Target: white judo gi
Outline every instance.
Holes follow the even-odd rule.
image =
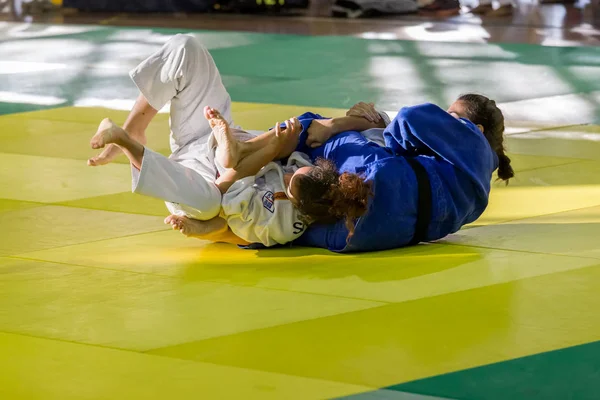
[[[234,126],[231,114],[231,99],[222,82],[220,74],[208,50],[193,36],[180,34],[173,37],[158,51],[146,59],[129,74],[147,101],[155,109],[160,111],[170,100],[171,156],[167,158],[146,147],[140,171],[132,167],[132,192],[164,200],[171,213],[201,220],[208,220],[220,215],[226,219],[234,234],[251,243],[261,243],[267,246],[286,243],[299,237],[305,228],[299,217],[299,213],[287,198],[283,176],[284,172],[292,172],[300,167],[312,164],[299,153],[292,154],[286,167],[272,161],[255,176],[245,178],[236,182],[223,197],[214,182],[219,171],[214,158],[215,141],[212,135],[212,130],[204,116],[204,107],[209,106],[217,109],[233,128],[237,137],[249,135]]]
[[[227,220],[228,225],[235,235],[251,243],[260,243],[266,246],[270,246],[287,243],[300,237],[306,228],[305,224],[301,221],[299,212],[288,199],[286,195],[286,186],[284,182],[284,173],[292,173],[303,166],[313,166],[307,156],[302,153],[294,152],[288,159],[287,165],[283,167],[278,162],[271,162],[266,166],[255,176],[244,178],[235,182],[223,196],[222,205],[222,214]]]

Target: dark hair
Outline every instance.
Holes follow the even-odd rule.
[[[505,153],[504,142],[504,116],[494,101],[482,95],[474,94],[467,94],[459,96],[458,100],[464,102],[467,119],[474,123],[483,127],[483,133],[493,150],[497,154],[499,161],[498,178],[504,181],[508,184],[508,180],[514,176],[514,171],[512,167],[510,158]]]
[[[298,201],[296,205],[302,215],[303,221],[308,224],[315,223],[334,223],[343,218],[349,232],[347,240],[353,237],[355,220],[367,212],[369,199],[372,194],[371,185],[358,175],[347,172],[340,174],[332,161],[320,158],[316,160],[315,167],[308,173],[295,178],[299,192]]]

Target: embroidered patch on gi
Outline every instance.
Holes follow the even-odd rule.
[[[273,192],[268,191],[264,194],[262,199],[263,207],[269,211],[269,212],[274,213],[274,208],[275,200]]]

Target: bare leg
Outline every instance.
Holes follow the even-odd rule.
[[[109,118],[103,120],[100,124],[96,134],[93,137],[90,142],[93,149],[103,148],[108,145],[118,146],[119,151],[123,151],[133,165],[139,170],[141,170],[144,152],[144,146],[131,137],[125,130],[114,124]]]
[[[241,160],[235,169],[228,169],[216,179],[215,183],[221,192],[221,193],[225,193],[236,181],[245,177],[254,175],[258,173],[260,169],[276,158],[279,152],[279,147],[276,143],[270,142],[256,152],[249,155]]]
[[[244,158],[251,154],[255,153],[266,147],[270,146],[276,138],[276,133],[275,129],[272,129],[260,135],[245,142],[241,142],[238,147],[238,153],[240,159]],[[276,160],[285,158],[290,156],[297,146],[297,143],[290,142],[289,145],[281,147],[276,155],[272,159]]]
[[[143,95],[140,94],[135,104],[123,126],[123,129],[128,132],[132,139],[143,145],[146,144],[146,140],[145,131],[151,121],[156,115],[158,111],[151,107]],[[113,161],[122,151],[118,145],[112,143],[107,145],[99,155],[91,158],[87,161],[89,166],[98,166],[107,164]]]
[[[361,132],[373,128],[385,128],[385,124],[383,121],[375,122],[369,122],[366,118],[349,116],[330,119],[314,120],[313,124],[317,124],[316,128],[312,126],[308,129],[319,130],[326,129],[329,133],[330,137],[345,131],[356,131]],[[242,158],[257,151],[272,141],[276,131],[273,129],[248,141],[241,143],[238,149],[239,157]],[[280,159],[288,157],[297,147],[298,142],[288,141],[282,147],[274,159]]]
[[[204,110],[205,117],[212,129],[218,144],[216,152],[216,157],[223,167],[228,168],[235,168],[240,160],[240,155],[239,148],[242,142],[238,142],[233,135],[227,122],[219,112],[220,111],[207,106]]]
[[[190,237],[217,242],[223,242],[244,245],[248,243],[234,235],[229,229],[225,219],[217,217],[207,221],[201,221],[188,218],[184,216],[170,215],[164,220],[165,224],[171,225],[174,230],[178,230],[187,237]]]
[[[254,152],[245,155],[240,160],[238,148],[242,147],[243,143],[236,140],[232,136],[227,122],[213,109],[207,109],[206,113],[210,123],[215,125],[214,132],[218,142],[217,153],[217,159],[223,164],[228,161],[230,165],[235,164],[235,168],[229,168],[220,176],[216,179],[215,183],[221,192],[224,193],[229,189],[234,182],[245,177],[254,175],[259,172],[261,168],[275,159],[279,153],[284,141],[284,135],[289,134],[287,129],[283,130],[278,126],[273,134],[267,132],[258,137],[264,137],[267,139],[261,141],[261,147],[248,146],[253,148]],[[224,142],[225,149],[219,149]]]

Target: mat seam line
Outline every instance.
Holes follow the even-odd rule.
[[[180,358],[157,354],[148,353],[145,351],[141,351],[124,348],[107,346],[98,344],[79,342],[66,339],[46,337],[25,333],[16,332],[12,331],[0,330],[0,333],[17,336],[41,340],[45,340],[81,346],[86,346],[106,350],[110,350],[135,354],[145,356],[156,357],[166,359],[172,359],[189,363],[211,365],[221,367],[227,367],[240,370],[268,373],[295,378],[308,379],[324,382],[337,383],[363,387],[370,389],[379,390],[379,387],[354,383],[339,381],[329,380],[321,378],[308,377],[299,375],[293,375],[283,372],[263,371],[265,370],[256,369],[206,361]]]
[[[375,300],[371,299],[328,294],[303,291],[293,290],[238,284],[214,280],[199,279],[192,282],[200,283],[201,282],[233,287],[249,288],[261,290],[310,295],[331,298],[360,301],[375,303],[379,303],[378,306],[382,306],[396,303],[380,300]],[[30,261],[52,263],[61,265],[92,269],[126,273],[145,276],[151,276],[179,280],[181,277],[170,275],[165,275],[127,270],[78,264],[25,257],[17,256],[4,256],[4,258],[8,258],[26,261]]]

